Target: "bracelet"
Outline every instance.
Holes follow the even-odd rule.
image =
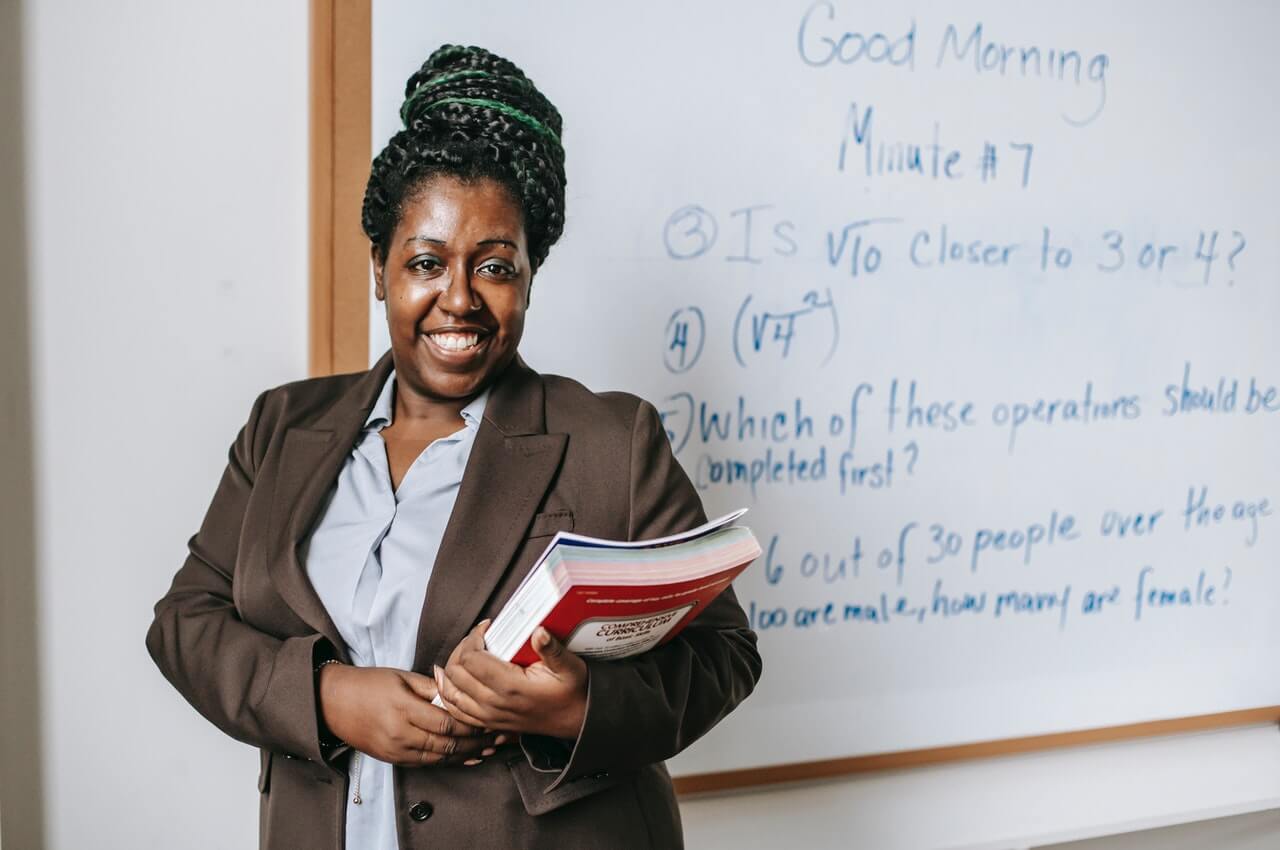
[[[323,722],[318,720],[319,742],[322,754],[341,746],[345,746],[346,742],[332,734],[325,726]],[[327,665],[344,663],[336,658],[329,658],[314,666],[314,674],[316,678],[316,685],[318,689],[320,671]]]

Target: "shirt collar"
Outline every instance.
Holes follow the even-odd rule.
[[[364,423],[365,430],[380,430],[393,422],[393,394],[396,372],[392,367],[377,398]],[[484,413],[489,394],[488,387],[460,411],[467,429],[473,432],[477,430]]]

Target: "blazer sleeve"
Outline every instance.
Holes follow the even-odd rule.
[[[756,637],[730,586],[671,641],[633,658],[609,661],[587,659],[589,674],[585,720],[567,763],[548,790],[579,777],[633,769],[670,758],[704,734],[750,694],[761,673],[762,663],[756,647]],[[704,523],[706,516],[697,492],[674,456],[657,411],[649,402],[640,402],[633,429],[630,462],[630,539],[645,539],[680,532]]]
[[[261,748],[288,753],[321,763],[322,759],[313,666],[333,652],[328,640],[320,635],[280,639],[256,629],[241,620],[233,601],[232,581],[242,527],[257,468],[255,447],[262,448],[256,433],[264,429],[263,420],[269,390],[256,399],[248,419],[231,446],[227,464],[199,530],[188,542],[189,553],[167,592],[155,606],[154,618],[146,637],[147,648],[162,673],[193,707],[226,734]]]

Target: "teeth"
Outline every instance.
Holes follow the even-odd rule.
[[[473,347],[478,343],[479,335],[474,333],[463,333],[444,332],[433,334],[432,337],[439,346],[448,350],[462,351]]]

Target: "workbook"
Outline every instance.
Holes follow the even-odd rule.
[[[657,539],[640,541],[616,541],[558,532],[486,632],[486,648],[500,658],[526,667],[539,659],[529,640],[538,626],[544,626],[571,651],[585,657],[605,659],[621,658],[642,653],[674,637],[743,571],[762,551],[749,527],[731,525],[747,511],[740,509],[689,531]]]

